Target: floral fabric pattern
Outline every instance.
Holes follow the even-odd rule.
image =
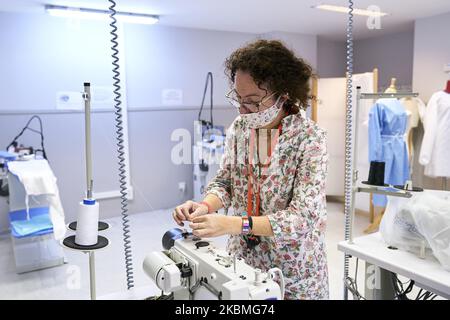
[[[248,248],[243,236],[230,236],[227,247],[230,254],[236,254],[253,267],[266,271],[276,266],[281,269],[285,279],[285,299],[329,299],[327,260],[325,250],[326,208],[325,187],[328,159],[326,144],[326,133],[302,112],[285,117],[282,121],[282,130],[263,178],[260,182],[260,214],[268,217],[274,234],[272,237],[261,237],[261,243],[253,248]],[[251,130],[239,115],[227,131],[225,151],[220,168],[215,178],[208,185],[204,193],[216,195],[222,202],[225,209],[232,207],[235,215],[240,216],[243,211],[247,211],[248,170],[252,170],[255,177],[259,175],[257,159],[249,159],[249,147]],[[255,207],[255,197],[253,197],[253,207]]]

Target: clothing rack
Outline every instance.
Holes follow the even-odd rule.
[[[391,98],[400,98],[413,97],[417,97],[420,95],[417,93],[400,92],[398,93],[358,93],[357,98],[357,102],[362,99],[372,99]]]
[[[353,225],[355,213],[355,197],[357,193],[382,194],[396,197],[411,198],[412,194],[409,190],[391,189],[386,189],[386,187],[372,186],[368,185],[362,186],[358,186],[357,152],[355,152],[355,147],[358,140],[358,125],[355,126],[355,130],[353,132],[353,110],[349,111],[350,116],[346,124],[346,131],[350,136],[345,138],[350,141],[351,148],[350,152],[346,152],[346,163],[351,163],[350,169],[346,173],[345,181],[351,180],[351,188],[346,188],[345,193],[345,198],[349,200],[349,205],[345,207],[345,214],[347,218],[345,220],[345,230],[348,230],[345,235],[345,239],[350,245],[354,245],[353,236]],[[359,119],[358,116],[361,100],[366,99],[395,98],[412,97],[416,97],[420,94],[416,93],[403,92],[397,93],[361,93],[361,87],[357,87],[356,104],[356,110],[354,110],[354,115],[355,119]],[[349,266],[348,259],[351,257],[348,255],[344,255],[344,276],[343,280],[344,288],[344,299],[348,300],[348,288],[347,279],[349,272]],[[350,173],[351,177],[348,176]]]
[[[358,127],[356,124],[352,141],[352,150],[351,154],[352,158],[352,173],[353,171],[351,194],[350,201],[351,199],[350,212],[346,212],[350,218],[346,227],[350,229],[348,242],[353,245],[353,224],[355,212],[355,197],[356,193],[364,192],[364,193],[388,195],[390,196],[408,198],[412,197],[412,193],[406,190],[391,191],[386,189],[386,187],[370,186],[357,186],[359,178],[358,179],[357,160],[357,152],[355,152],[355,147],[358,140]],[[419,97],[418,93],[403,92],[395,93],[361,93],[361,87],[357,87],[356,108],[354,115],[355,119],[358,119],[358,115],[360,107],[361,100],[366,99],[395,98],[414,97]],[[346,129],[351,131],[351,127]]]

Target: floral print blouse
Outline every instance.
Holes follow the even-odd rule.
[[[260,214],[268,217],[275,236],[261,238],[260,244],[253,248],[248,247],[242,235],[229,237],[227,249],[230,254],[236,254],[250,265],[265,271],[276,266],[282,270],[285,280],[285,299],[329,299],[327,262],[325,249],[326,209],[325,187],[328,159],[326,144],[326,133],[310,120],[303,110],[296,114],[287,116],[282,120],[281,133],[276,136],[278,140],[263,178],[260,182]],[[205,193],[217,195],[226,210],[232,206],[234,214],[240,216],[243,211],[247,211],[248,169],[253,170],[253,175],[258,176],[256,160],[249,159],[249,147],[251,131],[245,124],[245,120],[238,116],[227,131],[225,150],[218,173],[207,186]],[[255,207],[255,197],[253,197],[253,207]]]

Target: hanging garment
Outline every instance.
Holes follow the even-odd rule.
[[[403,185],[409,179],[409,163],[405,135],[408,123],[408,116],[405,109],[397,99],[379,99],[372,108],[369,114],[369,161],[380,161],[385,162],[385,183],[393,185]],[[377,206],[386,206],[386,196],[373,195],[373,204]]]
[[[430,100],[425,111],[423,120],[425,133],[423,138],[419,160],[420,164],[425,166],[425,175],[432,177],[450,177],[450,94],[443,91],[441,91],[434,94]]]
[[[418,127],[421,116],[423,113],[426,107],[424,103],[420,98],[414,97],[409,97],[405,98],[402,98],[400,101],[406,110],[408,110],[411,112],[410,129],[414,129],[414,128]]]

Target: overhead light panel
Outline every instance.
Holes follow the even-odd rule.
[[[324,4],[320,4],[320,5],[313,6],[312,8],[329,11],[343,13],[348,14],[350,10],[349,7]],[[374,17],[382,17],[388,15],[388,13],[385,13],[377,10],[359,9],[355,8],[354,10],[353,8],[353,14],[356,15]]]
[[[83,8],[78,8],[62,6],[50,5],[45,5],[45,9],[47,13],[53,16],[81,19],[101,20],[105,20],[105,21],[109,19],[110,12],[106,10],[93,9]],[[156,24],[159,20],[159,16],[155,15],[144,14],[127,12],[117,12],[116,15],[118,21],[130,23],[145,24]]]

